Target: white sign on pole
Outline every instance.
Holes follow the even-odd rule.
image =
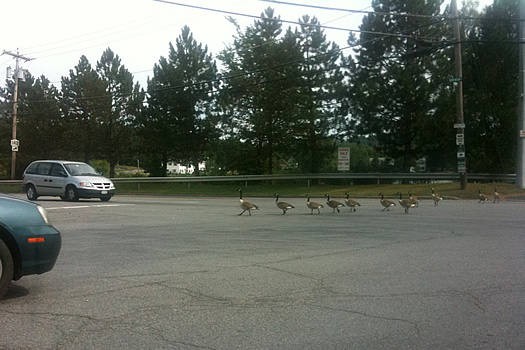
[[[346,171],[350,170],[350,148],[348,147],[339,147],[338,150],[338,170],[341,171]]]
[[[19,140],[17,139],[11,139],[11,142],[12,152],[18,152],[19,144]]]

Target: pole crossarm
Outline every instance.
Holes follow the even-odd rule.
[[[14,53],[9,51],[3,50],[2,55],[6,54],[11,56],[17,59],[21,59],[27,62],[32,60],[35,58],[31,58],[18,54],[19,53]]]

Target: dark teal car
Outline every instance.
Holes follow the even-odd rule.
[[[17,280],[26,275],[41,274],[50,271],[54,266],[61,248],[61,233],[51,225],[45,209],[39,205],[16,197],[0,194],[0,299],[3,296],[12,280]]]

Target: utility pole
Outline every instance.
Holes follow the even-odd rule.
[[[465,190],[467,186],[467,170],[466,163],[465,140],[464,134],[465,128],[463,108],[462,58],[461,41],[460,24],[457,4],[457,0],[451,0],[451,8],[454,19],[454,33],[456,42],[455,45],[455,76],[452,80],[456,84],[456,123],[453,127],[457,129],[456,136],[457,153],[458,163],[458,172],[460,175],[460,189]]]
[[[17,49],[16,54],[8,51],[4,50],[2,54],[6,54],[11,56],[15,58],[15,68],[14,77],[15,85],[13,97],[13,111],[12,134],[11,144],[12,148],[11,175],[11,180],[14,180],[16,175],[16,155],[18,151],[19,143],[17,139],[17,121],[18,99],[18,89],[20,74],[19,64],[19,60],[29,61],[32,59],[26,57],[19,54]]]
[[[518,153],[517,162],[517,178],[516,185],[520,188],[525,188],[525,109],[525,43],[525,2],[521,0],[520,7],[520,18],[519,41],[520,39],[519,48],[519,86],[520,93],[519,98],[518,121],[518,129],[519,131],[517,149]]]

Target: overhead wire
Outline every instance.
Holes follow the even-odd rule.
[[[101,44],[97,44],[92,46],[73,49],[71,50],[59,52],[40,57],[41,58],[46,58],[83,50],[96,47]],[[260,16],[256,16],[248,15],[230,11],[219,10],[215,9],[209,9],[216,12],[220,12],[229,14],[233,14],[241,16],[248,16],[254,18],[261,18]],[[329,29],[335,29],[347,31],[353,31],[345,28],[331,27],[320,25],[319,24],[319,27]],[[301,23],[294,21],[290,21],[278,19],[274,19],[281,22],[286,23],[291,23],[297,25],[301,25]],[[134,36],[123,38],[116,39],[110,42],[105,42],[105,44],[118,41],[124,40]],[[187,5],[187,7],[204,9],[208,9],[208,8],[192,5]],[[52,49],[42,50],[34,53],[45,52],[58,48],[50,48]],[[99,38],[92,38],[82,42],[86,42],[93,41]],[[78,37],[74,37],[72,38],[57,42],[62,42],[66,41],[73,40]],[[380,35],[391,35],[393,34],[387,33],[374,33]],[[147,72],[145,71],[140,71],[138,72],[132,72],[132,74]],[[166,28],[165,26],[161,28],[155,29],[155,31]],[[83,35],[81,37],[89,36],[93,33],[89,34]],[[41,48],[44,44],[36,46]],[[96,33],[103,32],[106,30],[95,32]],[[356,32],[360,32],[362,31],[356,30],[352,30]],[[147,32],[139,34],[142,35],[147,34]],[[120,26],[115,26],[110,28],[116,28]],[[176,2],[171,4],[177,4]],[[173,27],[173,24],[169,25]]]
[[[235,13],[235,12],[211,9],[193,5],[180,4],[181,6],[186,6],[194,8],[198,8],[208,10],[216,11],[224,13],[233,14],[251,17],[261,19],[267,19],[260,16],[255,16],[243,14]],[[302,23],[275,19],[281,22],[287,23],[291,23],[301,25],[310,25]],[[168,1],[158,0],[154,1],[169,3],[170,4],[179,5],[179,3],[176,3]],[[170,89],[182,88],[186,87],[183,84],[182,86],[170,87]],[[323,28],[332,28],[321,25],[314,25],[312,26]],[[383,35],[381,34],[393,35],[390,33],[374,33],[374,34]],[[229,79],[233,79],[235,77],[227,77],[223,78],[220,78],[225,80]],[[281,64],[274,67],[266,68],[268,69],[272,68],[275,69],[284,64]],[[405,37],[414,38],[410,35],[403,35],[400,37]],[[340,49],[341,51],[350,48],[354,46],[351,46]],[[256,71],[254,72],[243,73],[245,74],[254,74],[258,72]],[[152,70],[143,70],[145,71],[136,72],[134,73],[139,73],[146,72]],[[297,63],[298,59],[297,61],[284,63],[285,64]],[[381,36],[372,40],[374,40],[383,38]],[[100,98],[107,98],[107,96],[100,96]],[[203,84],[203,82],[199,82],[195,84]],[[359,45],[363,43],[358,43]],[[301,62],[304,58],[300,60]],[[93,96],[89,98],[94,98]]]
[[[158,2],[164,2],[170,4],[211,11],[219,12],[239,16],[248,16],[248,17],[261,19],[261,16],[256,16],[244,14],[236,12],[214,9],[204,7],[159,0],[154,0]],[[56,53],[40,57],[40,58],[44,58],[61,55],[99,46],[100,44],[95,45]],[[323,25],[318,26],[324,29],[330,29],[341,30],[349,32],[359,32],[363,33],[364,31],[345,28],[334,27]],[[290,23],[296,25],[302,25],[298,22],[279,19],[270,19],[279,21],[283,23]],[[394,36],[399,36],[392,33],[369,32],[367,33],[383,36],[383,35]],[[106,44],[131,38],[127,36],[125,39],[121,38],[105,43]],[[363,12],[363,10],[349,10],[345,9],[343,10],[358,13]],[[45,52],[56,49],[58,48],[53,48],[45,50],[38,51],[35,53]],[[88,39],[88,40],[82,42],[87,42],[99,39],[101,37]],[[76,39],[74,38],[67,39],[57,42],[62,42]],[[90,34],[82,35],[81,37],[92,35]],[[421,38],[423,39],[432,40],[432,38]],[[141,71],[139,72],[131,72],[134,73],[141,73],[145,71]],[[41,48],[44,44],[36,46]],[[117,28],[122,25],[109,28]],[[106,30],[95,32],[96,33],[103,32]],[[165,27],[154,30],[159,30],[165,28]],[[141,33],[142,36],[147,33]],[[334,9],[338,11],[342,9]],[[137,36],[130,36],[133,37]]]
[[[200,6],[181,3],[165,0],[155,0],[153,1],[179,6],[186,7],[203,10],[222,13],[232,15],[251,18],[262,20],[273,21],[297,25],[301,25],[300,22],[281,19],[279,18],[268,18],[259,16],[230,11],[223,10]],[[393,36],[408,37],[401,34],[388,33],[371,31],[361,31],[363,30],[344,28],[331,26],[311,24],[307,25],[313,27],[318,27],[323,29],[327,29],[343,31],[350,32],[362,33],[373,34],[385,36]]]
[[[404,17],[427,18],[442,18],[448,20],[453,19],[457,18],[452,16],[446,15],[425,15],[406,13],[397,13],[377,11],[356,10],[315,5],[303,4],[289,2],[285,1],[275,0],[259,0],[257,1],[279,4],[309,8],[337,11],[366,14],[380,15],[385,16]],[[487,19],[482,17],[468,16],[459,16],[460,19],[467,20],[472,20]],[[491,18],[488,20],[499,20],[522,21],[520,18]]]

